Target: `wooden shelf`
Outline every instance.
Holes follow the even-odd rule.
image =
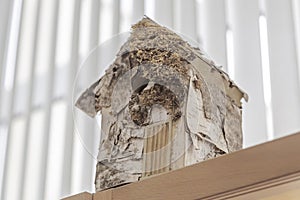
[[[299,199],[300,195],[300,132],[292,135],[242,150],[223,156],[170,172],[153,177],[134,183],[93,194],[86,193],[67,198],[64,200],[134,200],[183,199],[187,200],[198,199],[212,200],[219,199],[232,199],[236,200],[245,199],[262,199],[266,200],[293,199]]]

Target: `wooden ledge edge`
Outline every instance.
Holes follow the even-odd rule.
[[[213,159],[205,161],[180,169],[166,173],[123,186],[103,191],[92,195],[87,199],[82,198],[64,199],[65,200],[145,200],[170,199],[175,200],[184,199],[188,200],[197,199],[214,199],[233,196],[249,192],[255,191],[261,188],[271,187],[275,185],[282,184],[291,180],[299,180],[300,174],[300,133],[296,133],[288,136],[245,149]]]
[[[61,200],[93,200],[93,194],[92,194],[88,192],[85,192],[78,194],[62,198]]]
[[[74,195],[60,199],[63,200],[111,200],[112,198],[112,190],[114,189],[110,189],[108,190],[107,190],[95,193],[84,192],[76,195]]]

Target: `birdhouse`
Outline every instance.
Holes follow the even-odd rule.
[[[242,113],[241,98],[247,99],[247,95],[236,86],[225,73],[203,54],[200,49],[193,47],[178,35],[167,28],[161,26],[145,16],[141,21],[132,26],[131,34],[127,40],[120,49],[112,63],[101,78],[83,93],[77,101],[76,106],[92,117],[101,112],[102,116],[101,129],[101,138],[99,145],[95,183],[97,191],[140,180],[151,176],[180,168],[241,149],[242,145]]]

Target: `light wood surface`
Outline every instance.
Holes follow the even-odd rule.
[[[113,189],[108,189],[110,190],[107,190],[93,194],[93,200],[110,200],[114,199],[112,197],[112,193]]]
[[[236,200],[247,199],[275,200],[282,199],[296,199],[295,195],[300,198],[300,132],[289,136],[256,146],[203,162],[187,167],[150,178],[134,183],[112,189],[101,198],[101,193],[103,194],[108,191],[101,192],[94,195],[94,200],[144,200],[173,199],[171,200],[182,199],[188,200],[197,199],[232,199]]]
[[[80,194],[75,195],[65,198],[61,199],[64,200],[93,200],[93,194],[87,193],[89,192],[85,192]]]
[[[300,198],[300,180],[296,180],[298,181],[294,181],[282,184],[259,190],[248,193],[244,193],[244,194],[229,198],[231,200],[299,200]]]

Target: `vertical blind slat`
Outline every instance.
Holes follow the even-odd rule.
[[[170,28],[173,28],[174,22],[173,24],[174,18],[174,7],[173,3],[175,3],[171,0],[155,0],[155,13],[154,20],[155,20],[159,23]]]
[[[45,199],[45,194],[46,186],[45,188],[47,170],[51,170],[52,169],[48,169],[48,162],[49,152],[50,154],[48,147],[49,149],[50,128],[54,127],[50,127],[51,117],[52,99],[53,101],[54,90],[55,68],[56,70],[55,63],[56,47],[58,20],[59,1],[58,0],[54,0],[53,7],[53,14],[51,17],[53,18],[50,32],[51,32],[49,40],[51,41],[50,44],[49,49],[50,47],[49,56],[49,64],[48,62],[49,67],[48,69],[47,76],[49,76],[48,80],[47,78],[46,88],[44,88],[47,92],[45,98],[45,124],[43,132],[44,132],[43,144],[43,148],[41,149],[42,153],[41,165],[42,171],[41,169],[40,180],[41,186],[39,195],[38,199]],[[59,164],[59,161],[57,161],[57,164]],[[56,176],[60,176],[58,173]]]
[[[131,22],[134,23],[135,23],[143,17],[144,13],[144,0],[133,0],[133,9]]]
[[[12,195],[17,198],[21,198],[22,183],[20,182],[19,177],[22,177],[23,170],[18,168],[13,168],[16,163],[14,163],[12,158],[16,159],[21,158],[17,164],[22,165],[22,157],[19,155],[23,154],[25,138],[24,135],[25,135],[24,131],[17,133],[21,135],[18,137],[14,137],[15,130],[17,129],[15,121],[13,121],[13,115],[12,111],[14,107],[15,102],[16,86],[17,81],[16,80],[17,74],[19,70],[18,58],[20,54],[20,41],[22,36],[21,32],[24,21],[23,16],[24,18],[24,5],[22,1],[15,0],[13,3],[14,7],[12,15],[16,15],[16,12],[20,12],[18,19],[13,19],[11,23],[15,23],[10,27],[10,32],[14,26],[18,26],[17,30],[18,32],[17,38],[13,38],[17,40],[16,53],[16,57],[11,59],[16,59],[13,78],[12,91],[8,98],[10,103],[7,107],[9,108],[8,116],[8,126],[7,149],[5,161],[4,174],[3,181],[2,194],[1,199],[11,199]],[[20,10],[16,10],[16,4],[21,3],[21,6]],[[19,179],[14,181],[14,174]],[[24,120],[19,120],[23,122],[17,123],[23,125]],[[12,190],[16,190],[14,194],[11,194],[10,191],[14,191]],[[16,171],[11,172],[13,169]],[[13,67],[12,65],[8,67]]]
[[[30,124],[32,115],[33,107],[32,103],[33,97],[33,91],[35,83],[35,77],[34,77],[36,66],[37,48],[39,36],[38,31],[39,30],[40,16],[41,3],[40,1],[36,1],[37,7],[37,11],[35,25],[33,31],[34,34],[36,39],[34,40],[33,41],[33,53],[30,61],[32,65],[31,69],[30,70],[29,82],[27,90],[28,92],[26,98],[27,100],[25,116],[26,120],[25,129],[25,144],[22,152],[23,152],[22,166],[24,166],[24,169],[21,177],[20,178],[20,183],[24,186],[26,180],[26,172],[28,169],[28,156],[29,150],[28,145],[30,142]],[[23,198],[26,193],[26,189],[27,188],[23,187],[21,191],[21,197]],[[19,103],[17,101],[17,99],[15,103]],[[25,3],[28,4],[27,0]],[[20,64],[21,66],[21,63],[17,63]],[[25,26],[24,29],[26,28]]]
[[[298,77],[299,81],[298,83],[300,88],[300,1],[298,0],[293,0],[292,3],[293,1],[292,9],[293,7],[293,12],[295,32],[296,45],[297,55],[298,73]]]
[[[174,29],[178,32],[191,38],[192,40],[197,41],[197,36],[196,25],[197,27],[196,18],[196,5],[195,0],[188,0],[184,1],[179,0],[175,1],[174,0],[175,6],[174,12],[176,13],[174,16]]]
[[[21,199],[21,191],[23,186],[20,181],[19,177],[21,177],[23,173],[22,156],[25,143],[25,118],[14,118],[12,121],[10,130],[9,130],[6,161],[5,162],[5,169],[1,200],[17,200]]]
[[[113,8],[112,12],[113,14],[112,31],[112,35],[118,34],[120,30],[120,19],[121,21],[120,16],[120,0],[116,0],[114,1],[113,2]]]
[[[8,44],[9,32],[11,25],[11,20],[13,4],[14,1],[5,1],[0,8],[0,30],[2,30],[0,34],[0,112],[0,135],[1,140],[0,155],[0,198],[2,195],[2,187],[4,182],[4,178],[5,159],[8,134],[7,131],[7,116],[6,112],[3,112],[3,108],[4,108],[7,101],[7,96],[4,86],[4,76],[6,69],[5,63],[6,57],[7,46]],[[5,100],[3,99],[6,98]]]
[[[253,145],[267,140],[266,116],[263,92],[263,84],[261,64],[259,30],[258,25],[259,7],[257,1],[243,1],[236,0],[227,2],[229,27],[232,31],[233,35],[234,60],[235,80],[239,86],[247,92],[249,96],[249,103],[244,103],[243,116],[244,142],[245,146]]]
[[[5,160],[6,154],[7,148],[6,150],[8,134],[7,131],[7,126],[5,125],[0,124],[0,198],[2,195],[2,187],[4,180],[3,181],[4,174]]]
[[[276,137],[284,135],[288,133],[294,132],[300,129],[300,92],[297,62],[295,40],[295,34],[293,25],[292,8],[291,1],[281,0],[274,1],[270,0],[265,0],[265,9],[267,21],[269,44],[270,67],[271,87],[272,102],[274,126],[274,133]]]
[[[63,174],[63,164],[64,160],[63,156],[64,148],[64,136],[66,116],[67,103],[64,101],[57,101],[52,104],[50,125],[49,138],[47,162],[47,166],[45,176],[46,176],[45,181],[45,192],[43,200],[47,200],[60,199],[61,197],[62,180]]]
[[[99,32],[100,14],[100,2],[95,0],[93,0],[92,3],[92,8],[90,16],[90,28],[89,45],[89,49],[91,50],[98,46],[99,42],[99,37],[98,37],[100,30]]]
[[[23,168],[24,180],[22,186],[22,200],[38,200],[41,192],[41,188],[42,184],[40,181],[40,176],[42,172],[42,164],[41,162],[43,153],[42,150],[43,140],[45,136],[43,132],[45,125],[45,113],[43,109],[35,110],[31,113],[29,127],[29,131],[27,135],[25,146],[26,154],[26,160],[25,164]]]
[[[8,39],[10,35],[9,36],[9,32],[11,25],[11,20],[13,4],[14,1],[6,1],[4,2],[3,2],[0,8],[0,56],[0,105],[3,101],[4,87],[4,79],[6,68],[5,63],[7,52]],[[0,113],[0,119],[2,118],[4,113]],[[0,107],[1,109],[1,104]]]
[[[61,195],[64,196],[71,194],[72,178],[73,180],[72,173],[73,159],[74,125],[72,109],[72,100],[73,82],[76,75],[78,65],[79,49],[78,51],[79,43],[79,29],[81,4],[81,0],[76,0],[74,8],[73,27],[72,43],[70,65],[68,66],[67,81],[68,79],[67,85],[67,89],[68,93],[66,98],[68,106],[67,111],[65,137],[64,162],[63,171],[62,190]]]
[[[199,22],[200,33],[203,44],[203,49],[208,55],[215,62],[220,65],[222,65],[226,72],[227,67],[226,50],[226,24],[225,5],[224,1],[214,0],[209,1],[197,1],[199,5],[198,8],[201,8],[198,11],[200,15]]]
[[[38,16],[40,20],[35,24],[37,25],[36,52],[34,61],[32,81],[30,85],[31,89],[30,90],[29,99],[30,109],[27,118],[27,129],[28,135],[27,139],[25,161],[23,198],[32,200],[37,199],[44,199],[44,190],[46,167],[49,132],[50,113],[53,90],[53,80],[55,55],[57,16],[57,9],[58,1],[46,1],[44,0],[39,2],[40,4],[39,10],[40,16]],[[42,107],[40,109],[34,110],[34,102],[38,99]],[[46,75],[46,78],[42,79],[40,78]],[[32,192],[36,188],[36,192]],[[42,85],[42,88],[37,87]]]

